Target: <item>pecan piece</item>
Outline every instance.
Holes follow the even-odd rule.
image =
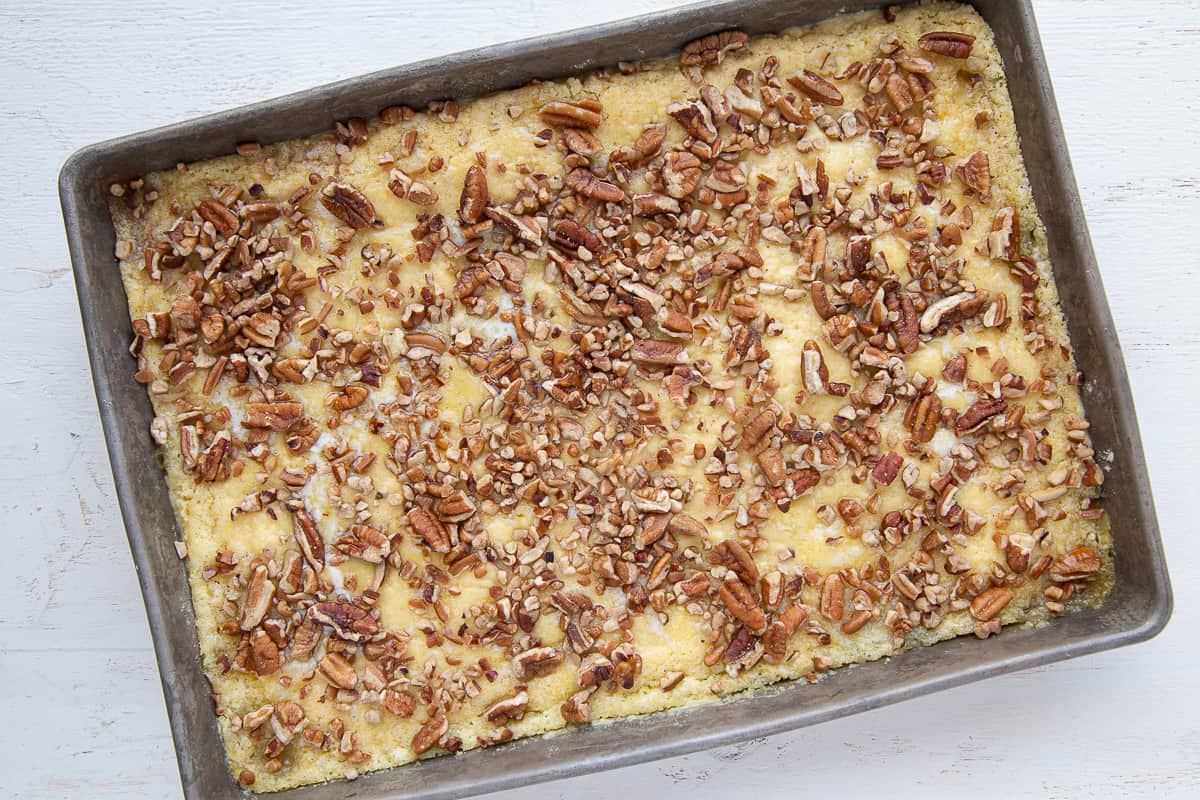
[[[679,214],[682,209],[676,199],[665,195],[655,193],[635,194],[632,198],[633,214],[640,216],[652,216],[656,214],[667,213]]]
[[[904,423],[905,428],[912,432],[913,440],[918,443],[926,443],[931,440],[939,425],[942,406],[942,400],[935,394],[924,394],[910,404],[905,414]]]
[[[962,292],[945,297],[930,304],[920,318],[919,328],[922,333],[931,333],[943,324],[944,318],[955,318],[955,312],[962,307],[972,304],[978,296],[972,292]]]
[[[320,671],[330,683],[342,689],[351,690],[357,686],[359,678],[354,666],[340,654],[331,651],[326,653],[318,665]]]
[[[838,88],[826,79],[814,72],[806,69],[787,77],[787,81],[793,86],[824,105],[835,106],[841,106],[844,102],[844,97]]]
[[[444,525],[432,514],[424,508],[415,507],[408,512],[407,519],[414,532],[435,552],[442,553],[448,553],[451,547],[450,536]]]
[[[915,353],[919,346],[919,340],[920,322],[912,295],[907,292],[900,292],[897,299],[899,316],[895,324],[895,330],[897,341],[903,354],[908,355]]]
[[[918,39],[918,47],[927,52],[957,59],[965,59],[969,57],[972,51],[975,37],[966,33],[947,31],[937,31],[925,34]]]
[[[781,486],[787,478],[782,451],[778,448],[771,447],[764,450],[758,454],[757,459],[768,485],[772,487]]]
[[[1099,554],[1092,547],[1082,547],[1071,550],[1053,562],[1049,569],[1051,580],[1060,583],[1086,579],[1098,572],[1101,564]]]
[[[475,295],[490,279],[490,275],[483,266],[476,264],[469,264],[456,274],[454,289],[454,293],[457,299],[464,300]]]
[[[434,502],[433,509],[440,519],[449,522],[461,522],[474,515],[477,509],[476,505],[463,490],[455,490],[449,495]]]
[[[565,722],[572,724],[581,724],[590,721],[590,706],[588,700],[594,689],[585,689],[574,694],[561,704],[560,712]]]
[[[1013,593],[1011,589],[1001,586],[987,588],[973,599],[970,605],[971,614],[977,621],[986,622],[996,616],[1013,599]]]
[[[797,271],[798,279],[802,280],[811,280],[824,265],[827,249],[827,234],[825,228],[815,225],[807,230],[800,246]],[[822,310],[818,308],[823,318],[829,319]]]
[[[728,30],[707,35],[685,45],[680,54],[680,64],[684,66],[697,66],[704,67],[720,63],[726,54],[742,49],[748,43],[748,37],[746,33],[735,30]]]
[[[361,191],[345,183],[330,183],[322,190],[320,201],[327,210],[345,224],[355,229],[364,229],[370,227],[377,217],[374,206]]]
[[[656,513],[643,516],[637,537],[638,545],[643,549],[651,546],[666,534],[672,515],[668,513]]]
[[[399,717],[406,718],[411,717],[417,706],[417,701],[415,696],[406,691],[388,688],[383,690],[380,695],[381,703],[387,711]]]
[[[602,105],[598,101],[585,99],[580,101],[562,100],[551,101],[540,108],[540,116],[547,125],[592,130],[598,128],[602,121]]]
[[[1019,219],[1017,211],[1012,207],[1006,207],[999,210],[993,218],[991,232],[987,239],[987,251],[989,256],[1011,262],[1019,261],[1021,257],[1021,249]]]
[[[585,130],[578,128],[565,128],[562,133],[563,142],[571,152],[588,157],[599,153],[602,148],[600,141],[594,136]]]
[[[719,599],[731,614],[753,632],[761,632],[767,625],[766,617],[751,591],[742,581],[735,577],[729,575],[723,583],[718,594]]]
[[[515,214],[511,210],[489,206],[486,210],[487,216],[503,229],[513,236],[519,239],[534,245],[540,245],[544,233],[537,221],[529,217]]]
[[[468,169],[464,179],[464,185],[460,197],[458,215],[465,224],[476,224],[482,221],[486,215],[486,209],[490,202],[490,195],[485,171],[481,166],[473,165]]]
[[[336,602],[320,602],[309,608],[308,615],[314,620],[331,628],[338,637],[347,641],[360,642],[378,632],[379,628],[377,620],[366,610],[352,603]]]
[[[211,199],[202,201],[197,207],[197,211],[202,219],[212,223],[217,232],[223,236],[227,237],[236,233],[239,227],[238,218],[231,210],[221,203]]]
[[[894,73],[888,77],[885,88],[889,99],[898,112],[903,113],[913,106],[914,100],[913,94],[906,79]]]
[[[1004,411],[1007,407],[1007,403],[1003,400],[989,399],[983,399],[975,402],[955,420],[955,430],[960,436],[976,428],[988,419]]]
[[[250,661],[253,671],[261,676],[272,674],[278,670],[281,662],[278,647],[265,630],[259,628],[254,630],[250,637]]]
[[[419,756],[429,750],[447,733],[449,725],[448,720],[443,714],[438,713],[430,717],[415,734],[411,742],[411,747],[414,754]]]

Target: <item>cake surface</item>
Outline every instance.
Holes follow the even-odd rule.
[[[764,38],[726,32],[692,43],[677,57],[413,111],[399,106],[310,139],[270,145],[113,186],[112,208],[138,366],[157,412],[153,426],[181,530],[199,637],[233,776],[256,791],[274,791],[599,720],[679,707],[972,633],[982,638],[1101,601],[1112,582],[1111,542],[1098,501],[1103,474],[1089,440],[1076,373],[991,31],[969,6],[937,3],[846,17]]]

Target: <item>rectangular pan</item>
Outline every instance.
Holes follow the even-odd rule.
[[[1115,541],[1117,578],[1114,592],[1101,608],[1069,615],[1039,629],[1012,629],[985,643],[964,637],[832,674],[814,686],[795,681],[723,702],[567,731],[370,774],[358,781],[299,788],[272,796],[284,800],[331,800],[335,798],[446,798],[503,789],[662,758],[805,726],[984,678],[1145,640],[1161,630],[1171,614],[1172,597],[1126,370],[1098,272],[1029,0],[975,0],[974,4],[993,29],[1005,66],[1033,194],[1047,228],[1057,284],[1079,365],[1087,377],[1082,396],[1097,449],[1114,453],[1104,495]],[[668,54],[694,38],[718,30],[736,27],[753,35],[818,21],[840,12],[879,8],[878,0],[726,0],[704,3],[600,26],[452,55],[355,78],[273,100],[89,146],[69,158],[60,175],[60,194],[95,387],[119,500],[150,622],[184,789],[188,800],[219,800],[243,796],[229,776],[199,652],[187,579],[172,544],[180,535],[148,427],[153,414],[144,388],[133,381],[128,347],[131,331],[104,191],[110,183],[174,165],[229,153],[242,141],[274,142],[329,131],[338,119],[373,116],[383,107],[401,103],[419,107],[434,99],[477,95],[615,64]]]

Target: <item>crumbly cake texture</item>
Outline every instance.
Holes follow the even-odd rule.
[[[1020,152],[1001,62],[986,24],[966,5],[928,4],[752,39],[731,31],[690,44],[678,57],[414,111],[399,106],[311,139],[258,148],[113,186],[112,208],[135,334],[132,351],[157,413],[153,426],[181,528],[203,658],[234,777],[258,791],[275,791],[593,721],[680,707],[972,632],[981,638],[1102,600],[1111,582],[1110,540],[1097,499],[1102,477],[1082,413],[1075,370]]]

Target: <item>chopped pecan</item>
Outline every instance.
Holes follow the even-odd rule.
[[[424,508],[415,507],[408,512],[407,517],[410,525],[415,533],[434,551],[440,553],[449,553],[451,546],[450,536],[444,525],[432,514]]]
[[[826,79],[814,72],[805,69],[788,77],[786,81],[815,100],[825,105],[834,106],[841,106],[844,102],[844,97],[838,88]]]
[[[482,221],[486,215],[486,209],[490,202],[490,196],[486,173],[480,165],[472,165],[468,170],[464,179],[464,185],[460,197],[458,215],[465,224],[476,224]]]
[[[706,526],[699,520],[687,514],[679,513],[672,515],[668,523],[668,531],[677,536],[683,536],[706,537],[708,533]]]
[[[561,704],[560,712],[565,722],[572,724],[581,724],[590,721],[590,709],[589,698],[594,689],[585,689],[574,694]]]
[[[322,190],[320,199],[323,206],[332,214],[345,224],[355,229],[364,229],[371,226],[376,218],[375,208],[362,192],[348,184],[332,182]]]
[[[398,717],[407,718],[412,716],[417,706],[417,700],[415,696],[406,691],[388,688],[381,691],[380,700],[385,709]]]
[[[727,53],[734,52],[743,48],[748,43],[748,36],[743,32],[735,30],[728,30],[707,35],[685,45],[680,54],[680,64],[684,66],[698,66],[702,67],[719,64]]]
[[[475,514],[477,506],[463,490],[455,490],[448,495],[435,501],[433,505],[433,510],[441,520],[449,522],[462,522]]]
[[[926,33],[918,39],[918,45],[923,51],[957,59],[965,59],[969,57],[972,51],[975,40],[974,36],[960,32],[942,31]]]
[[[654,513],[643,516],[637,538],[639,547],[644,548],[651,546],[666,534],[672,515],[668,513]]]
[[[987,251],[989,256],[1012,262],[1020,261],[1021,255],[1021,248],[1019,219],[1017,211],[1012,207],[1006,207],[999,210],[993,218],[991,232],[987,239]]]
[[[458,272],[455,278],[454,293],[459,300],[464,300],[475,295],[490,279],[490,275],[483,266],[476,264],[469,264]]]
[[[768,408],[753,417],[743,428],[741,440],[742,446],[747,449],[752,449],[773,430],[777,421],[776,411]]]
[[[678,214],[682,210],[676,199],[665,195],[654,193],[633,195],[632,200],[633,214],[641,216],[652,216],[656,214],[669,213]]]
[[[486,212],[487,216],[508,233],[521,240],[537,246],[542,242],[544,232],[539,223],[531,217],[516,214],[507,209],[495,207],[487,207]]]

